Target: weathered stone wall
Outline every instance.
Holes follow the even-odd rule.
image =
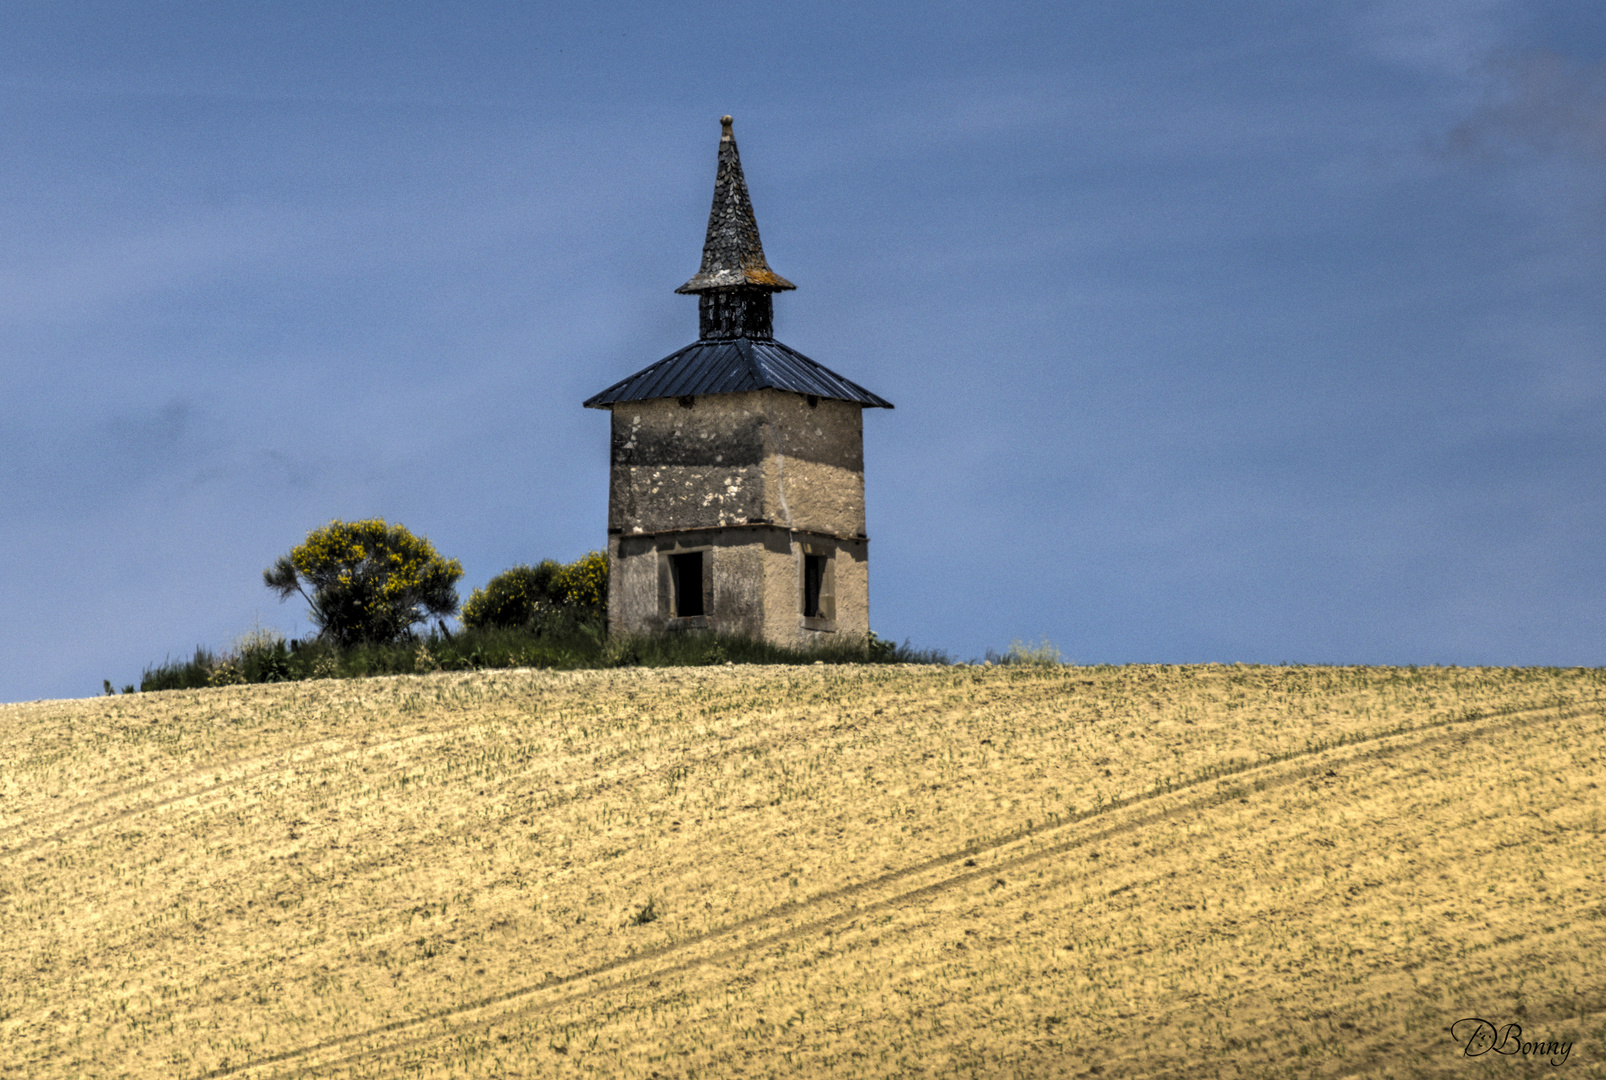
[[[765,390],[746,393],[622,403],[613,406],[610,481],[610,628],[617,633],[644,633],[701,629],[750,634],[788,645],[802,644],[835,634],[865,635],[869,629],[862,444],[862,408],[854,403],[809,398],[790,392]],[[671,619],[665,555],[706,550],[705,572],[710,580],[706,615],[687,623]],[[804,619],[801,612],[805,545],[831,559],[833,618]]]
[[[659,616],[657,555],[650,538],[624,537],[616,534],[609,537],[609,604],[608,623],[609,633],[636,635],[656,632],[663,629],[663,623]]]
[[[752,407],[755,394],[710,396],[694,399],[689,408],[672,398],[613,405],[610,482],[609,529],[626,535],[744,523],[763,518],[764,413]]]
[[[794,393],[762,391],[765,414],[764,503],[766,516],[799,530],[849,537],[865,536],[862,421],[863,407],[853,403],[824,399],[810,400]]]
[[[710,604],[701,624],[680,629],[743,633],[794,646],[844,634],[863,636],[868,632],[867,540],[846,541],[768,526],[705,529],[658,535],[615,535],[610,538],[610,632],[639,634],[663,632],[672,625],[661,565],[662,556],[693,551],[705,551],[705,572],[711,576]],[[806,543],[831,554],[835,616],[828,627],[805,629],[801,606],[803,554]]]
[[[804,533],[793,533],[782,550],[766,549],[765,607],[769,615],[762,636],[781,645],[807,645],[833,636],[848,635],[865,636],[869,632],[867,539],[845,541]],[[831,552],[834,583],[835,617],[829,630],[805,629],[802,613],[803,552],[806,543]]]
[[[698,397],[685,404],[675,398],[623,403],[612,407],[609,532],[626,535],[763,522],[846,537],[865,535],[861,406],[846,402],[805,398],[787,391],[766,391]]]

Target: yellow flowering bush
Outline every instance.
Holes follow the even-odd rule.
[[[429,618],[455,614],[459,605],[455,584],[464,572],[459,561],[442,559],[427,539],[412,535],[405,527],[374,519],[348,523],[337,520],[309,533],[305,541],[264,571],[264,582],[284,600],[299,592],[310,604],[309,618],[324,637],[343,647],[365,641],[386,642],[405,638],[412,626]]]
[[[608,561],[606,552],[592,551],[580,559],[563,567],[554,580],[554,590],[561,598],[561,602],[570,607],[598,614],[605,614],[607,605]]]
[[[464,624],[472,628],[498,626],[503,627],[524,626],[530,624],[542,610],[552,605],[552,582],[564,567],[554,560],[546,560],[536,566],[518,565],[493,577],[483,589],[475,588],[462,608],[461,617]]]
[[[516,566],[493,577],[483,589],[475,589],[462,609],[463,623],[470,627],[501,626],[539,626],[550,623],[552,617],[599,620],[606,615],[608,562],[605,552],[594,551],[566,566],[550,559],[535,566]]]

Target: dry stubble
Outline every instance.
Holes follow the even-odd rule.
[[[798,668],[452,675],[211,690],[0,707],[0,968],[0,1059],[0,1072],[47,1076],[329,1076],[1454,1075],[1496,1062],[1462,1059],[1442,1028],[1465,1014],[1520,1020],[1532,1035],[1576,1041],[1568,1070],[1601,1076],[1606,926],[1603,892],[1601,672],[1204,667],[992,669]]]

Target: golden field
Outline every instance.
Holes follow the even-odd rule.
[[[1606,1076],[1606,670],[1258,667],[815,667],[514,671],[239,687],[0,706],[0,1077],[495,1077]],[[1466,1056],[1447,1028],[1466,1016],[1522,1025],[1522,1039],[1573,1043],[1560,1067],[1532,1054]]]

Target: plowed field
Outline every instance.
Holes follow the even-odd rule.
[[[0,1075],[51,1077],[1114,1077],[1606,1075],[1606,671],[1202,666],[931,668],[812,667],[453,674],[228,688],[0,706]],[[1452,1024],[1473,1016],[1522,1027],[1516,1042],[1471,1057]]]

